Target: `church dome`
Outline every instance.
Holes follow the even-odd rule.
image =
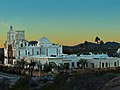
[[[41,43],[39,44],[51,44],[50,40],[48,38],[44,37],[42,37],[39,42]]]

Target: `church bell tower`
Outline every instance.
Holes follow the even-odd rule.
[[[15,38],[15,34],[13,28],[13,26],[10,26],[9,32],[7,34],[7,38],[8,46],[7,51],[8,49],[7,56],[8,60],[8,64],[13,64],[13,46]]]

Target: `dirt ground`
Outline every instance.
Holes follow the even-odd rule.
[[[113,78],[112,80],[105,84],[105,86],[100,90],[120,90],[120,76]]]

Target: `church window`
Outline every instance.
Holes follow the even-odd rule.
[[[91,63],[92,68],[96,67],[95,66],[94,63]]]
[[[77,62],[77,66],[78,68],[80,63],[78,62]]]
[[[108,63],[106,61],[106,67],[108,67]]]
[[[104,63],[102,63],[102,67],[104,67]]]
[[[74,62],[72,62],[72,67],[74,67]]]
[[[28,52],[28,55],[30,55],[30,52]]]
[[[21,44],[21,47],[23,47],[23,44]]]
[[[38,50],[37,52],[37,56],[39,54]]]
[[[116,66],[116,62],[114,62],[114,66]]]
[[[88,63],[86,63],[86,67],[88,67]]]
[[[26,47],[26,43],[25,41],[25,45]]]

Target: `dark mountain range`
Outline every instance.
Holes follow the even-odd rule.
[[[90,42],[84,41],[86,42],[73,46],[63,46],[63,53],[70,54],[78,54],[78,55],[82,53],[84,54],[88,54],[89,52],[96,53],[106,53],[111,56],[116,56],[116,52],[118,49],[119,47],[120,49],[120,43],[116,42],[107,42],[102,44],[98,44],[91,42]]]

